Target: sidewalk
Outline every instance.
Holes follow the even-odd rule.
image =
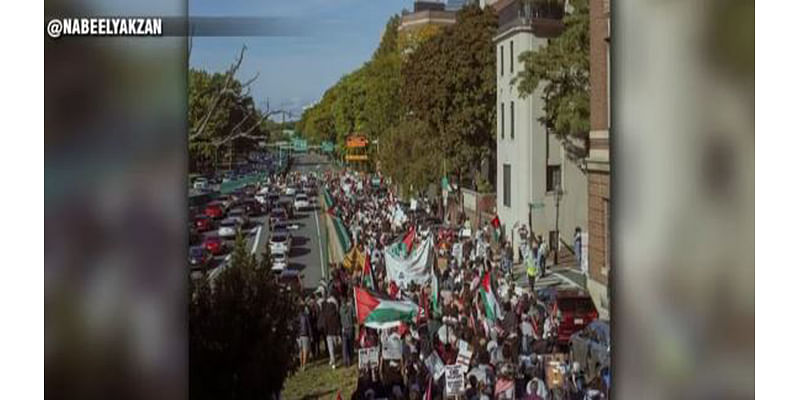
[[[581,272],[571,268],[555,266],[549,265],[547,269],[544,277],[537,278],[535,284],[535,289],[540,289],[554,287],[566,289],[569,288],[579,288],[586,289],[586,279]],[[524,265],[520,263],[515,263],[512,268],[513,274],[515,278],[515,283],[517,286],[527,288],[528,284],[526,269]]]

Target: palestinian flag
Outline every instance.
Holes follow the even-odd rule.
[[[371,256],[368,250],[365,257],[364,266],[362,272],[362,286],[366,288],[371,290],[375,290],[375,282],[373,273],[371,265]]]
[[[489,321],[495,321],[502,317],[499,303],[493,292],[491,282],[490,274],[486,272],[480,282],[479,288],[481,296],[485,309],[486,316]]]
[[[408,256],[412,249],[414,241],[416,236],[415,227],[412,225],[408,232],[399,244],[400,248],[403,252],[404,256]]]
[[[410,301],[398,301],[381,298],[378,294],[370,291],[358,288],[354,288],[357,318],[359,323],[374,329],[385,329],[399,326],[402,322],[412,322],[418,313],[419,308],[416,304]]]
[[[501,223],[498,215],[495,215],[495,216],[491,221],[490,223],[494,229],[493,232],[493,237],[496,242],[499,241],[500,237],[500,229]]]

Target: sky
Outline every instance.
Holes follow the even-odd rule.
[[[405,9],[413,9],[413,0],[189,0],[189,12],[190,16],[261,17],[283,17],[298,18],[309,25],[308,33],[294,37],[194,37],[189,66],[217,73],[225,70],[237,56],[242,44],[248,47],[237,77],[244,82],[259,72],[259,78],[251,85],[251,94],[258,106],[265,109],[268,99],[271,109],[287,109],[298,119],[304,107],[320,99],[324,92],[344,75],[358,68],[369,59],[379,43],[380,37],[389,18]]]

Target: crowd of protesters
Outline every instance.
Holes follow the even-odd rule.
[[[466,344],[472,354],[465,367],[464,391],[455,397],[466,399],[572,399],[607,398],[610,378],[606,369],[595,377],[586,376],[582,365],[565,361],[557,384],[548,381],[546,361],[550,355],[566,351],[556,341],[559,322],[559,311],[543,301],[533,288],[516,286],[512,274],[513,252],[508,244],[496,239],[491,224],[470,231],[468,236],[463,236],[456,227],[433,223],[442,212],[441,208],[423,199],[401,208],[393,193],[383,184],[376,184],[368,176],[340,172],[327,174],[324,187],[334,204],[326,211],[340,218],[349,231],[354,248],[352,252],[369,258],[371,273],[368,289],[388,298],[410,300],[419,306],[419,312],[413,321],[406,321],[393,328],[376,330],[357,324],[353,288],[366,286],[362,262],[353,262],[331,266],[328,280],[304,300],[299,318],[301,370],[314,357],[328,357],[330,368],[336,368],[339,354],[342,365],[358,364],[358,349],[379,346],[393,340],[403,346],[400,359],[381,359],[377,368],[360,368],[357,388],[352,395],[352,399],[419,399],[452,397],[445,391],[445,377],[426,363],[434,352],[445,366],[457,363],[460,348]],[[388,278],[384,260],[384,251],[410,232],[416,232],[414,240],[419,244],[428,234],[433,236],[438,257],[433,258],[435,278],[421,286],[413,283],[404,287]],[[531,282],[543,269],[539,254],[546,255],[546,245],[539,239],[540,246],[521,247],[519,259],[534,258],[526,270]],[[489,274],[501,313],[489,312],[479,290],[480,279]]]

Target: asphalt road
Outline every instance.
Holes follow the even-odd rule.
[[[326,250],[321,239],[321,234],[325,228],[316,199],[314,197],[313,208],[302,212],[296,212],[293,219],[289,221],[291,231],[293,238],[293,244],[289,257],[289,263],[288,268],[301,271],[304,287],[308,289],[316,289],[325,275],[322,252]],[[267,222],[268,214],[252,217],[251,222],[245,229],[248,251],[260,257],[268,243],[270,236]],[[321,172],[325,171],[329,166],[324,157],[312,154],[294,156],[292,171],[307,173],[314,171]],[[214,257],[210,264],[210,269],[225,268],[230,256],[229,250],[233,247],[233,240],[227,240],[228,252],[222,255]],[[216,229],[203,234],[205,236],[217,236]]]
[[[298,229],[293,232],[294,241],[290,259],[289,268],[302,270],[303,282],[305,288],[316,288],[325,275],[327,267],[323,265],[323,259],[322,252],[326,251],[322,242],[321,235],[325,228],[319,205],[315,200],[313,211],[297,213],[292,223],[298,225]],[[307,173],[315,171],[321,173],[330,167],[324,157],[313,154],[306,154],[293,157],[292,171],[298,171],[302,173]]]

